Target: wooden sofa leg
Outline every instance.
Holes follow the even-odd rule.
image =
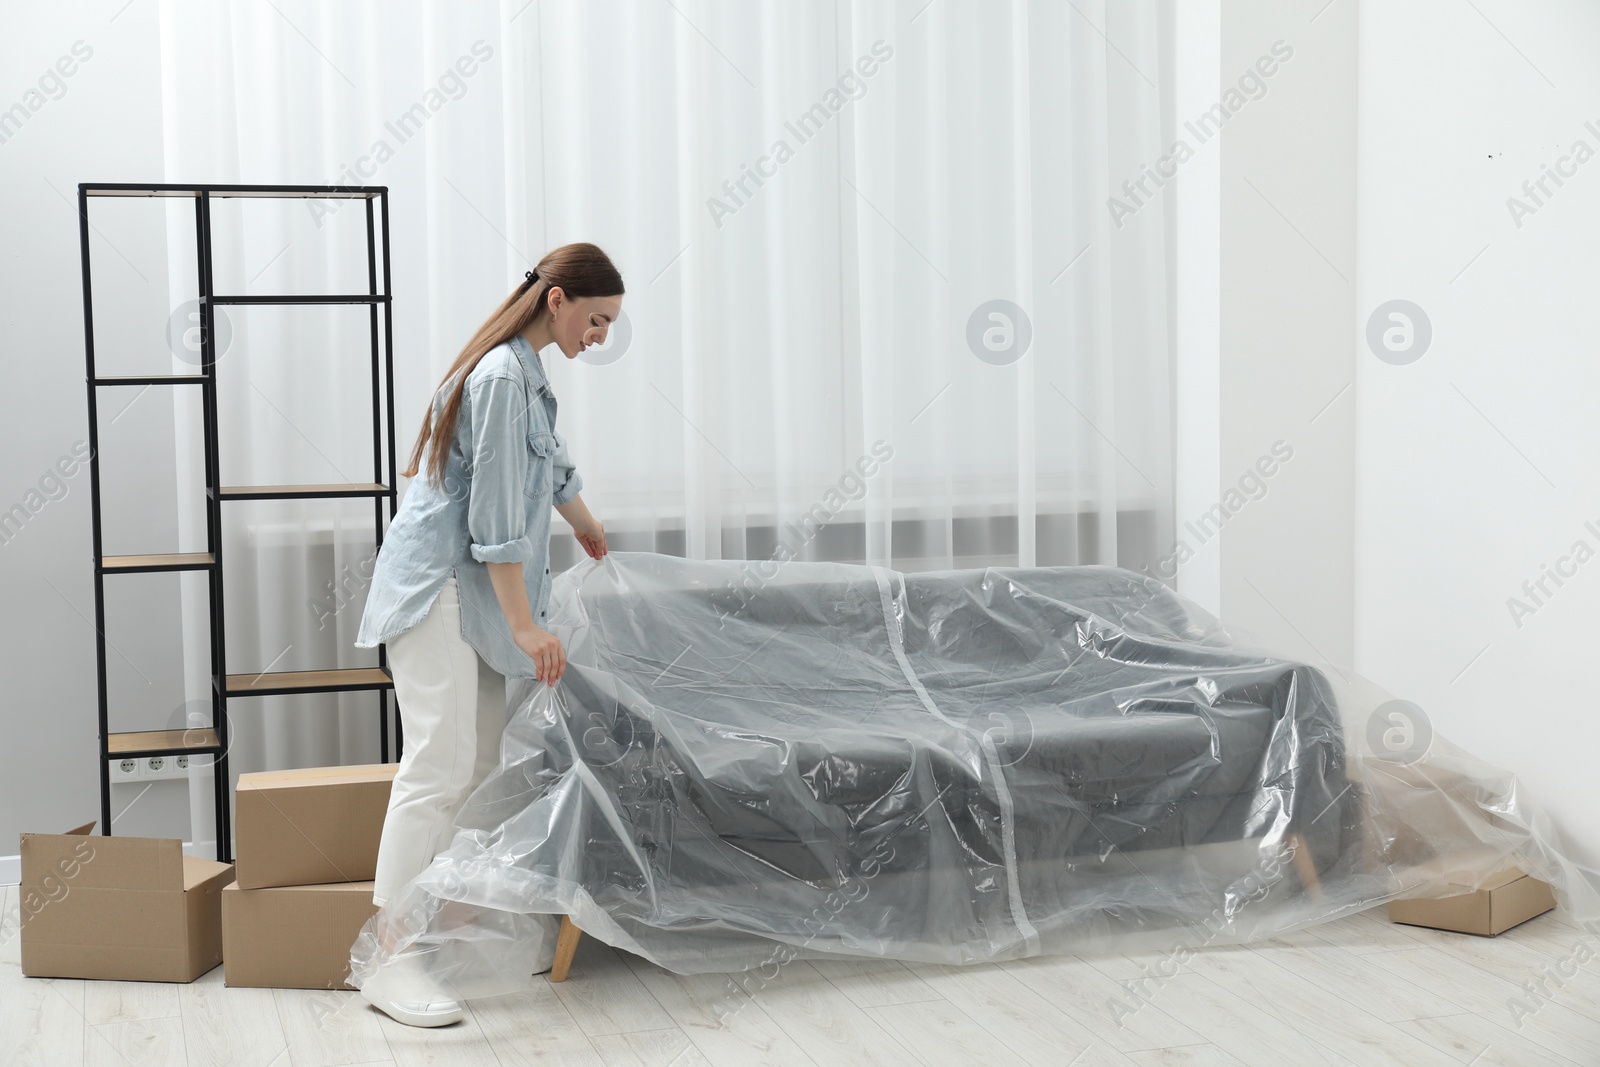
[[[1294,847],[1293,862],[1298,876],[1308,896],[1314,900],[1320,900],[1322,896],[1319,877],[1305,837],[1301,833],[1292,832],[1285,835],[1285,841]]]
[[[565,981],[582,933],[580,929],[571,922],[570,917],[563,916],[560,927],[554,961],[549,978],[549,982],[560,982]]]

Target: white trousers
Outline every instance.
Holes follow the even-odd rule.
[[[500,742],[508,719],[505,677],[488,665],[461,634],[461,612],[456,581],[452,573],[421,622],[386,643],[403,732],[403,751],[393,784],[377,857],[373,902],[382,907],[452,842],[455,819],[466,798],[499,763]]]

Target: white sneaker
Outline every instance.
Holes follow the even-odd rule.
[[[370,990],[370,983],[359,991],[365,999],[395,1020],[404,1024],[419,1027],[436,1027],[450,1024],[463,1019],[462,1007],[454,1000],[443,997],[420,1002],[396,1002],[380,996]]]

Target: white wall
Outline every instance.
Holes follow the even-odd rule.
[[[1591,62],[1600,22],[1597,5],[1409,0],[1406,4],[1229,0],[1222,10],[1222,84],[1278,37],[1295,49],[1262,96],[1237,112],[1221,135],[1220,376],[1221,489],[1273,438],[1287,438],[1296,450],[1261,500],[1249,502],[1201,552],[1221,555],[1221,612],[1230,629],[1287,652],[1329,659],[1422,706],[1438,732],[1481,758],[1510,769],[1553,820],[1574,860],[1600,868],[1600,827],[1589,759],[1600,737],[1589,699],[1588,665],[1600,634],[1600,429],[1592,412],[1600,389],[1600,363],[1593,355],[1600,276],[1600,73]],[[1409,299],[1431,320],[1431,347],[1408,365],[1380,361],[1365,341],[1367,319],[1381,303]],[[1530,200],[1521,185],[1562,161],[1580,139],[1597,154],[1547,197]],[[1588,561],[1534,602],[1521,589],[1572,554],[1582,539]],[[1506,201],[1516,195],[1535,210],[1516,223]],[[1516,595],[1535,610],[1516,623],[1506,601]]]
[[[26,100],[38,108],[0,143],[0,197],[6,205],[4,255],[0,257],[0,352],[5,371],[0,440],[0,512],[20,504],[29,515],[0,540],[0,673],[5,678],[4,723],[12,761],[0,776],[0,882],[16,881],[19,832],[63,830],[98,817],[94,601],[88,468],[74,452],[88,441],[77,199],[79,181],[162,180],[162,153],[156,10],[152,5],[8,5],[0,47],[0,110]],[[102,515],[108,553],[172,550],[177,490],[172,472],[175,417],[171,390],[101,390]],[[168,310],[165,210],[144,199],[90,208],[95,230],[96,334],[104,360],[164,359],[163,331]],[[181,622],[176,584],[165,576],[127,575],[107,593],[108,666],[115,696],[113,729],[165,729],[185,702],[181,660],[172,651]],[[169,780],[113,787],[114,827],[119,834],[189,834],[189,783]]]
[[[1577,861],[1600,867],[1600,832],[1592,757],[1600,743],[1600,704],[1591,674],[1600,630],[1600,555],[1577,566],[1517,624],[1506,602],[1581,542],[1600,554],[1600,363],[1595,351],[1600,324],[1600,156],[1578,167],[1539,207],[1520,190],[1581,142],[1600,154],[1600,72],[1593,55],[1600,38],[1600,4],[1478,0],[1476,7],[1451,0],[1360,3],[1357,314],[1351,333],[1357,371],[1356,622],[1358,670],[1427,711],[1438,730],[1473,753],[1512,770],[1553,817]],[[1433,340],[1421,357],[1406,365],[1385,364],[1368,351],[1361,333],[1373,308],[1397,297],[1415,302],[1432,322]],[[1517,224],[1506,204],[1519,196],[1536,209]]]
[[[1221,552],[1221,617],[1236,635],[1288,655],[1354,667],[1354,451],[1353,358],[1348,337],[1354,307],[1356,10],[1353,4],[1307,0],[1231,0],[1223,6],[1219,100],[1234,107],[1221,132],[1220,229],[1220,477],[1214,498],[1232,509],[1221,535],[1203,543],[1202,553]],[[1228,96],[1252,70],[1262,75],[1237,97]]]
[[[1219,288],[1221,139],[1200,146],[1171,187],[1175,233],[1174,386],[1174,508],[1178,527],[1216,504],[1221,475]],[[1174,101],[1177,121],[1173,136],[1180,136],[1183,121],[1202,114],[1216,102],[1219,96],[1222,22],[1221,0],[1186,0],[1175,6]],[[1177,568],[1177,590],[1216,615],[1221,611],[1221,550],[1198,547],[1197,555]]]

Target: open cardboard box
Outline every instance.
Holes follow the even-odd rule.
[[[1393,875],[1394,887],[1404,895],[1389,901],[1387,911],[1391,922],[1491,937],[1553,909],[1556,904],[1551,885],[1506,862],[1497,852],[1479,849],[1442,856]]]
[[[1387,905],[1389,921],[1491,937],[1556,907],[1551,885],[1508,863],[1503,849],[1491,844],[1515,829],[1504,822],[1495,810],[1516,784],[1509,772],[1481,779],[1450,760],[1399,761],[1373,757],[1350,760],[1346,773],[1363,792],[1363,869],[1389,873],[1391,892],[1399,895]]]
[[[23,833],[20,838],[21,880],[18,885],[22,973],[29,976],[188,983],[222,962],[221,890],[233,880],[233,865],[183,854],[179,839],[94,835],[92,822],[60,834]]]

